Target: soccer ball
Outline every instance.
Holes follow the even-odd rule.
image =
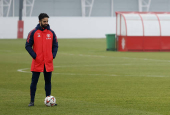
[[[55,106],[56,102],[56,100],[54,96],[47,96],[44,101],[45,105],[49,107],[51,106]]]

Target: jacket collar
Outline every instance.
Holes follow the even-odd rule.
[[[50,30],[50,26],[49,25],[45,28],[42,28],[39,23],[36,27],[36,29],[38,29],[42,31],[46,29],[49,30]]]

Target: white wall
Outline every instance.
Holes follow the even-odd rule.
[[[54,30],[56,34],[59,39],[62,38],[105,38],[105,34],[114,33],[116,33],[116,18],[114,17],[50,17],[49,19],[49,23],[52,30]],[[17,37],[17,27],[18,17],[10,18],[3,17],[5,18],[0,18],[0,39],[7,38],[11,38],[16,39]],[[27,36],[29,32],[30,31],[35,28],[35,27],[38,23],[38,17],[25,17],[23,18],[24,22],[24,38],[27,38]]]
[[[16,38],[17,36],[17,26],[18,18],[0,18],[0,39],[9,38]]]

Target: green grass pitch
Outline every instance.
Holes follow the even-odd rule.
[[[59,48],[58,53],[54,62],[54,69],[52,77],[52,95],[56,98],[58,106],[52,107],[46,107],[44,104],[45,93],[44,88],[44,80],[42,72],[37,87],[34,107],[27,107],[30,100],[29,89],[31,81],[31,77],[30,68],[32,59],[25,49],[25,39],[12,40],[8,39],[1,39],[0,42],[0,115],[48,115],[52,114],[61,115],[170,115],[170,52],[128,52],[106,51],[106,39],[58,39],[59,43]]]

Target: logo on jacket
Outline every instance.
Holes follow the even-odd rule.
[[[49,37],[52,35],[48,34],[46,36],[48,37],[46,38],[47,40],[52,38]]]
[[[50,34],[47,34],[48,39],[50,36]]]
[[[45,38],[48,39],[52,39],[50,38]]]
[[[39,32],[37,37],[41,37]]]

